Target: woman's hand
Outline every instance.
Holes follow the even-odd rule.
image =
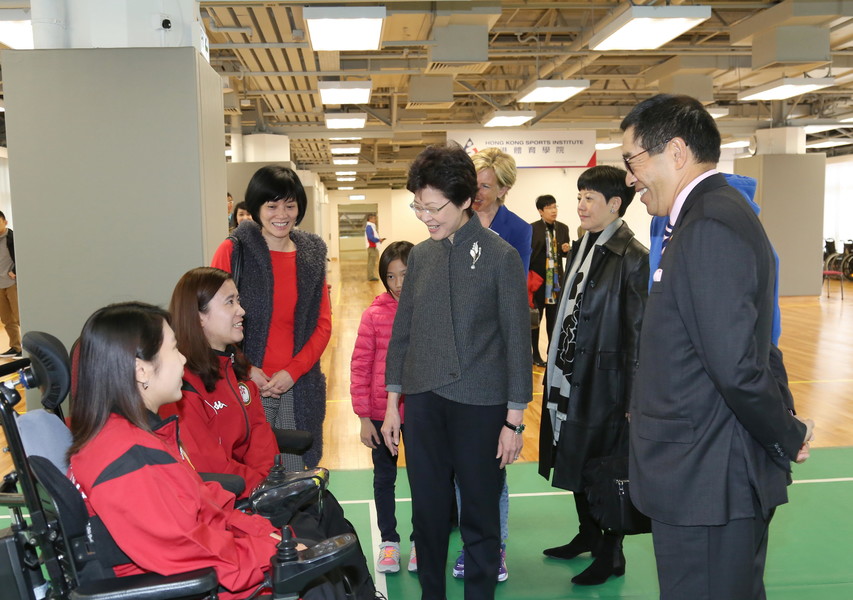
[[[397,456],[399,451],[398,448],[400,440],[400,434],[401,422],[398,405],[400,394],[389,391],[385,419],[381,428],[383,439],[386,445],[393,456]]]
[[[268,383],[269,377],[259,368],[252,366],[249,373],[250,378],[257,386],[259,390],[263,388]]]
[[[361,424],[360,438],[362,443],[366,446],[372,449],[376,449],[381,442],[380,437],[370,418],[366,417],[360,418]]]
[[[512,430],[505,426],[502,426],[498,442],[498,449],[496,457],[501,459],[500,468],[504,468],[508,464],[510,464],[518,460],[523,444],[522,435],[516,433]],[[517,426],[521,424],[523,419],[523,410],[513,409],[507,410],[506,421]]]
[[[504,468],[505,466],[518,460],[523,444],[522,435],[515,433],[507,427],[502,426],[498,442],[498,449],[496,457],[501,459],[500,468]]]
[[[260,388],[261,395],[265,397],[275,396],[279,396],[285,393],[292,388],[295,382],[286,370],[280,370],[273,375],[264,386]]]

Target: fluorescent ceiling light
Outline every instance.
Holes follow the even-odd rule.
[[[337,176],[346,176],[355,175],[358,173],[355,171],[336,171],[335,174]]]
[[[363,194],[351,194],[353,195],[349,195],[349,199],[352,200],[365,200],[366,196]]]
[[[21,21],[0,21],[0,42],[12,49],[34,49],[32,26],[32,22],[29,20]]]
[[[348,191],[350,190],[354,190],[354,187],[350,186],[344,186],[336,188],[339,190],[344,190]]]
[[[837,118],[840,122],[844,123],[848,123],[853,122],[853,113],[846,113],[848,114],[843,114],[838,116]]]
[[[621,145],[621,142],[601,142],[595,144],[595,150],[607,150],[622,146]]]
[[[362,146],[359,144],[350,145],[331,145],[330,150],[333,155],[337,155],[356,154],[360,153],[361,147]]]
[[[805,144],[807,148],[816,149],[828,148],[853,144],[853,138],[847,139],[834,139],[823,140],[809,143]]]
[[[368,114],[362,112],[354,113],[329,113],[325,113],[326,126],[330,129],[355,129],[364,128]]]
[[[707,109],[707,112],[715,119],[723,117],[728,116],[730,112],[728,108],[720,107],[712,107]]]
[[[578,80],[539,80],[524,88],[520,91],[516,101],[524,103],[549,103],[562,102],[590,87],[590,80],[580,79]]]
[[[835,85],[835,78],[831,77],[821,78],[812,78],[800,77],[798,78],[782,78],[760,86],[738,93],[737,101],[776,100],[782,100]]]
[[[656,49],[711,17],[711,6],[633,6],[619,15],[607,24],[589,40],[589,49],[596,51]]]
[[[338,105],[347,104],[366,104],[369,102],[373,84],[369,81],[333,81],[331,82],[318,82],[318,88],[322,104]]]
[[[535,117],[537,113],[534,111],[511,111],[495,110],[487,116],[487,120],[483,123],[484,127],[506,127],[519,126],[529,121]]]
[[[358,164],[358,158],[333,158],[333,164],[338,165],[353,165]]]
[[[748,140],[736,140],[722,144],[721,144],[720,148],[745,148],[749,147],[750,143]]]
[[[352,182],[356,181],[356,177],[337,177],[337,181],[340,182]]]
[[[359,141],[363,139],[362,137],[330,137],[329,140],[332,141]]]
[[[839,126],[835,124],[814,124],[812,125],[807,125],[803,126],[804,132],[807,134],[812,134],[819,133],[831,130],[837,129]],[[798,126],[795,121],[791,123],[794,126]]]
[[[378,50],[380,46],[382,28],[386,13],[385,7],[374,7],[331,6],[327,7],[306,7],[301,10],[309,32],[312,50],[317,51]]]

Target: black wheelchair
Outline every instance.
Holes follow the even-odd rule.
[[[0,384],[0,420],[8,441],[5,450],[12,458],[15,469],[0,482],[0,505],[9,508],[11,525],[0,531],[0,589],[5,600],[171,600],[218,599],[219,585],[213,567],[170,576],[151,573],[126,577],[114,577],[112,567],[129,561],[97,517],[89,517],[81,494],[66,476],[65,453],[72,437],[65,424],[60,406],[71,386],[69,355],[60,341],[43,332],[28,332],[21,343],[28,357],[0,366],[0,377],[14,376]],[[272,557],[266,597],[276,600],[297,600],[306,585],[334,571],[360,551],[356,535],[345,533],[321,541],[299,551],[288,527],[283,527],[278,552]],[[273,503],[278,520],[285,522],[289,514],[322,497],[328,478],[328,470],[319,469],[296,473],[272,473],[263,494],[253,500],[260,508]],[[43,408],[18,415],[13,408],[22,400],[15,386],[41,390]]]
[[[841,252],[837,251],[835,239],[831,238],[825,239],[824,254],[824,271],[841,273],[846,280],[853,281],[853,240],[846,240],[843,244],[843,248]]]

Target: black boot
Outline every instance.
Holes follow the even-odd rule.
[[[594,549],[583,534],[579,533],[568,543],[564,545],[546,549],[543,552],[544,555],[551,558],[566,560],[572,559],[585,552],[592,552]]]
[[[599,585],[603,583],[611,576],[619,577],[625,574],[625,559],[622,547],[623,537],[610,534],[605,534],[595,560],[588,568],[570,580],[577,585]]]

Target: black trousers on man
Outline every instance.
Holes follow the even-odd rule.
[[[465,600],[490,600],[494,598],[499,565],[500,537],[499,499],[503,481],[503,473],[496,458],[498,439],[506,417],[506,405],[475,406],[456,403],[431,392],[406,395],[406,462],[412,497],[414,537],[418,555],[418,574],[422,590],[422,600],[445,600],[448,546],[454,499],[454,474],[459,485],[461,497],[460,531],[465,547]]]
[[[673,526],[652,520],[652,528],[654,548],[657,565],[661,600],[766,600],[766,594],[763,579],[766,560],[769,526],[773,511],[767,516],[763,515],[758,502],[754,499],[755,517],[735,519],[721,526]]]

